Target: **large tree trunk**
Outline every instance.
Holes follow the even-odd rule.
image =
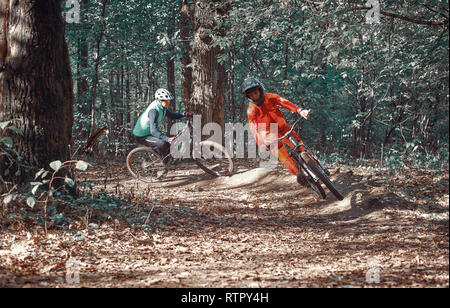
[[[219,47],[214,47],[211,36],[208,34],[212,32],[219,36],[221,33],[215,29],[217,19],[226,12],[220,5],[217,9],[216,5],[222,1],[201,0],[196,2],[194,17],[194,35],[192,65],[193,69],[193,90],[190,102],[189,110],[202,115],[202,124],[213,122],[218,124],[224,127],[224,98],[225,82],[226,78],[224,66],[218,63],[218,57],[222,51]]]
[[[72,142],[73,104],[74,100],[72,79],[68,49],[64,35],[64,26],[61,9],[61,4],[59,0],[38,0],[34,1],[16,0],[0,0],[0,122],[17,119],[13,124],[23,131],[23,137],[13,132],[5,131],[1,134],[9,134],[14,140],[14,148],[22,158],[24,162],[33,166],[48,168],[50,162],[56,160],[64,161],[70,159],[70,146]],[[23,183],[27,178],[24,173],[10,172],[5,178],[16,183]],[[0,173],[4,173],[7,168],[5,161],[0,161]]]

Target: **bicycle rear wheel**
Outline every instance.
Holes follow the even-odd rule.
[[[226,176],[231,175],[234,169],[234,162],[230,154],[226,150],[223,146],[215,142],[206,140],[199,143],[202,148],[202,153],[200,158],[196,158],[195,160],[198,166],[205,172],[214,176]],[[207,156],[204,150],[208,146],[210,150],[215,152],[214,156],[210,157]]]
[[[139,147],[132,150],[128,155],[126,161],[128,169],[132,176],[139,180],[147,183],[151,183],[156,181],[163,177],[167,172],[167,170],[159,155],[155,151],[149,147]]]
[[[325,185],[333,194],[338,200],[343,200],[344,196],[340,193],[332,182],[322,169],[320,168],[307,152],[303,152],[302,151],[301,156],[311,170]]]

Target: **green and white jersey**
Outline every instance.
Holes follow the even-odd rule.
[[[164,119],[166,115],[167,109],[162,107],[159,101],[155,99],[140,116],[137,121],[133,130],[133,135],[137,137],[143,137],[151,135],[150,125],[151,126],[149,115],[150,110],[156,110],[158,114],[157,124],[160,125]]]

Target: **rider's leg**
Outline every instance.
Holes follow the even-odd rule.
[[[299,184],[304,186],[308,185],[308,180],[307,180],[305,172],[303,170],[299,170],[296,175],[297,177],[297,181]],[[303,142],[299,135],[294,131],[291,135],[294,139],[296,139],[299,144],[302,144]],[[302,151],[303,149],[304,151],[304,147],[300,147]]]
[[[306,177],[303,171],[304,170],[299,170],[294,162],[290,156],[289,155],[286,146],[291,146],[293,145],[289,142],[288,142],[278,149],[278,158],[281,163],[294,175],[296,175],[297,179],[297,182],[302,185],[306,185],[307,183]],[[276,155],[275,151],[274,149],[273,154]]]
[[[159,154],[160,154],[163,159],[163,163],[166,164],[167,164],[170,158],[170,143],[167,142],[163,140],[150,136],[146,138],[153,143],[155,148]]]
[[[134,139],[135,138],[136,143],[141,144],[139,145],[150,146],[146,143],[145,138],[146,137],[136,137],[135,135]]]
[[[301,138],[294,132],[293,131],[292,136],[301,144],[303,142]],[[309,152],[308,154],[312,160],[318,164],[319,166],[319,164],[313,156],[309,155]],[[307,149],[303,146],[301,146],[300,149],[301,151],[305,151]],[[326,171],[328,171],[327,169]]]
[[[163,164],[167,164],[170,158],[170,143],[152,136],[147,136],[145,137],[140,137],[136,138],[136,141],[140,144],[153,148],[161,157],[163,160]]]
[[[275,155],[278,155],[278,158],[281,163],[293,174],[296,175],[298,172],[299,171],[291,157],[289,155],[285,145],[282,145],[278,150],[278,152],[275,148],[272,153]]]

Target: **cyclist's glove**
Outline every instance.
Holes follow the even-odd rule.
[[[185,117],[189,118],[187,117],[193,117],[194,113],[192,112],[187,112],[185,113]]]

